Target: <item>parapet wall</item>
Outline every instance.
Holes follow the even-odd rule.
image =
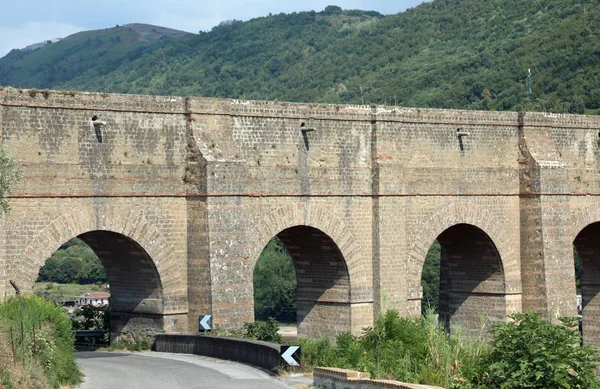
[[[371,379],[369,373],[337,368],[318,367],[313,369],[313,382],[316,387],[330,389],[375,389],[379,388],[394,389],[444,389],[436,386],[405,383],[391,380]]]

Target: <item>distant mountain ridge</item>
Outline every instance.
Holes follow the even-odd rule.
[[[58,84],[72,79],[73,75],[87,72],[93,68],[93,76],[105,75],[109,69],[132,60],[147,48],[164,41],[175,40],[189,35],[189,33],[173,29],[145,24],[128,24],[104,29],[78,32],[62,39],[57,39],[28,46],[22,50],[14,49],[0,60],[0,84],[5,85],[25,86],[43,88],[55,88]]]
[[[32,52],[13,51],[0,60],[0,84],[21,87],[47,88],[126,93],[207,96],[307,102],[381,104],[426,107],[496,110],[534,110],[554,112],[600,113],[600,3],[595,0],[532,0],[525,2],[510,0],[434,0],[396,15],[382,15],[373,11],[346,10],[330,5],[325,10],[265,16],[244,22],[230,21],[198,34],[170,34],[154,26],[140,28],[128,26],[80,33]]]
[[[46,40],[46,41],[33,44],[27,46],[19,50],[23,51],[30,52],[35,50],[46,46],[53,43],[56,43],[62,40],[62,38],[53,38],[55,39]]]

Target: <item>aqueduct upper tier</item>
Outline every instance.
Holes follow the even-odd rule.
[[[286,244],[294,260],[298,282],[298,316],[300,332],[311,337],[347,330],[357,333],[383,311],[392,307],[404,315],[419,314],[422,296],[421,277],[426,252],[435,240],[441,243],[441,313],[449,322],[462,321],[469,327],[482,314],[498,322],[514,311],[534,310],[560,316],[576,314],[573,244],[582,252],[582,267],[593,273],[600,263],[600,247],[592,241],[600,218],[600,121],[599,117],[532,113],[465,111],[372,106],[331,105],[27,90],[7,88],[0,91],[0,122],[2,145],[12,152],[23,168],[23,177],[11,195],[12,212],[2,218],[0,246],[0,300],[11,295],[10,278],[29,291],[45,259],[70,238],[80,236],[98,253],[113,283],[118,334],[196,331],[198,314],[210,313],[219,325],[234,327],[253,319],[253,268],[265,244],[276,235]],[[595,311],[598,279],[583,278],[583,306]],[[597,315],[584,315],[584,328],[599,325]],[[587,338],[593,342],[596,335],[591,329]]]

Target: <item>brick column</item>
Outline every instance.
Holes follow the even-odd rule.
[[[188,282],[187,288],[188,294],[188,332],[198,332],[198,318],[200,314],[212,314],[212,308],[210,258],[209,233],[206,196],[207,190],[207,164],[198,147],[194,135],[190,117],[188,117],[187,128],[186,174],[184,179],[186,187],[187,200],[187,260]],[[189,99],[186,99],[186,111],[190,112]]]
[[[4,215],[0,230],[0,276],[0,303],[8,296],[8,273],[7,262],[6,249],[5,232],[5,225],[7,217]]]
[[[2,222],[0,232],[0,240],[1,244],[0,251],[0,303],[7,297],[8,293],[8,288],[7,290],[8,282],[8,273],[6,253],[6,247],[5,234],[6,224],[8,217],[6,215],[2,217]],[[4,107],[0,101],[0,138],[2,141],[2,146],[4,146],[3,131],[3,115]]]
[[[371,164],[372,218],[372,238],[373,298],[373,315],[375,320],[378,315],[390,309],[397,310],[402,315],[414,315],[417,310],[415,300],[410,298],[416,294],[420,302],[421,292],[420,281],[416,290],[408,285],[409,297],[405,289],[399,286],[407,284],[406,273],[403,269],[402,261],[406,259],[405,212],[405,198],[396,196],[389,196],[388,192],[402,192],[398,181],[398,172],[401,168],[393,161],[386,161],[381,154],[380,141],[383,132],[390,132],[390,123],[376,123],[376,113],[374,109],[372,113],[371,136]],[[410,300],[407,305],[407,298]]]
[[[519,115],[520,178],[521,240],[521,265],[523,292],[523,310],[530,310],[540,312],[552,318],[576,315],[574,268],[572,253],[572,243],[568,237],[569,225],[571,218],[569,199],[571,188],[567,164],[561,160],[552,133],[552,128],[543,122],[528,122],[526,114]]]

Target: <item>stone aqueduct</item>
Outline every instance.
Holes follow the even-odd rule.
[[[296,265],[299,333],[314,337],[345,330],[357,333],[383,311],[392,307],[404,315],[419,314],[422,294],[421,275],[426,253],[436,238],[442,245],[441,315],[451,322],[463,322],[468,330],[481,315],[498,322],[514,311],[535,310],[555,316],[576,314],[573,244],[581,256],[585,338],[594,344],[600,337],[600,122],[598,117],[528,113],[460,111],[371,106],[341,106],[196,98],[158,97],[7,89],[0,91],[0,123],[2,143],[22,165],[23,177],[11,195],[11,212],[3,217],[0,232],[0,300],[13,294],[9,278],[30,291],[44,261],[69,238],[80,237],[96,251],[107,270],[111,284],[114,335],[150,334],[157,332],[196,332],[198,314],[212,312],[215,322],[228,328],[253,319],[253,268],[262,249],[276,235],[287,245]]]

